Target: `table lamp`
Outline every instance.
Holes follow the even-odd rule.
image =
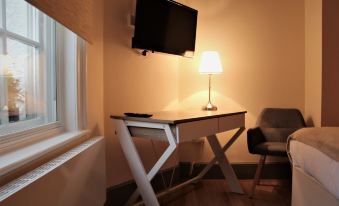
[[[217,110],[217,107],[211,103],[211,97],[210,99],[211,93],[211,75],[214,74],[218,74],[222,73],[223,69],[221,64],[218,52],[214,51],[206,51],[202,53],[202,57],[199,69],[199,72],[202,74],[208,74],[209,76],[209,97],[207,105],[203,107],[203,110],[209,110],[207,111],[213,110]]]

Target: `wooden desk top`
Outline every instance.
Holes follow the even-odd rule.
[[[214,118],[234,115],[247,113],[247,111],[206,111],[200,110],[192,111],[179,110],[175,111],[168,111],[154,112],[152,117],[150,118],[130,117],[123,114],[121,115],[111,115],[110,117],[113,119],[118,119],[134,121],[138,121],[155,123],[176,124],[201,120]]]

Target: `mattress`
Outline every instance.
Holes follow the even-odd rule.
[[[313,177],[338,199],[339,199],[339,162],[331,158],[327,155],[315,148],[298,141],[292,140],[291,139],[289,147],[289,154],[292,160],[291,161],[294,166],[298,167],[302,170],[307,174]]]

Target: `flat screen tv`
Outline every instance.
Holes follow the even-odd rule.
[[[178,55],[189,57],[193,56],[195,49],[195,45],[197,21],[197,17],[198,13],[197,10],[191,8],[171,0],[137,0],[135,19],[135,25],[134,36],[132,39],[132,48],[138,48],[147,51],[154,51]]]

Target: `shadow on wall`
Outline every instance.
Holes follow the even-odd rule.
[[[306,123],[307,127],[314,127],[314,121],[312,117],[308,117],[306,120]]]

